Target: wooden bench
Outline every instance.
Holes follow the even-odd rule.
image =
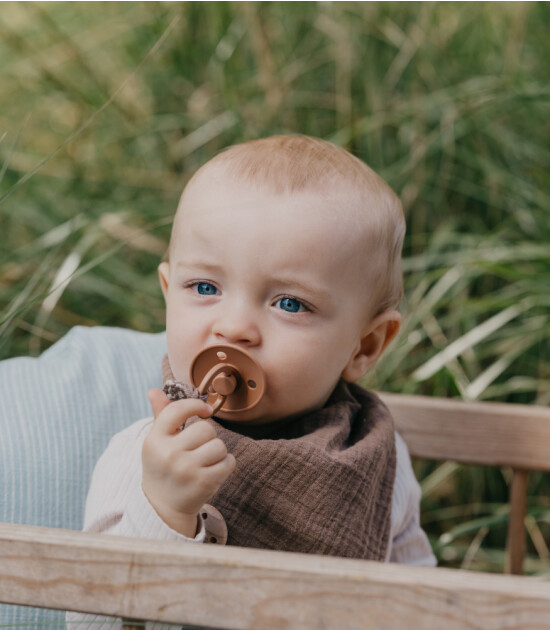
[[[535,578],[383,564],[363,561],[229,547],[181,545],[163,542],[86,534],[80,532],[0,524],[0,602],[73,610],[124,617],[128,628],[138,625],[134,620],[148,619],[209,628],[276,630],[400,628],[452,629],[465,628],[504,629],[550,628],[550,581]],[[507,572],[521,574],[525,548],[524,523],[529,470],[550,471],[550,409],[531,406],[463,402],[414,396],[383,394],[413,457],[495,466],[512,467]]]

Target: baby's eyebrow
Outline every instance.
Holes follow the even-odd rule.
[[[181,260],[176,263],[176,269],[183,269],[187,271],[213,272],[217,272],[221,270],[221,266],[207,261],[201,262],[194,262]]]
[[[273,281],[274,285],[284,290],[287,290],[292,293],[295,292],[304,294],[314,300],[325,300],[330,297],[330,292],[320,287],[314,286],[307,282],[303,282],[296,278],[274,278]]]

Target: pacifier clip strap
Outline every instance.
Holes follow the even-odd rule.
[[[168,355],[166,353],[162,360],[162,369],[163,390],[171,402],[183,399],[194,398],[199,398],[206,401],[209,393],[201,394],[193,385],[176,381],[171,368]]]

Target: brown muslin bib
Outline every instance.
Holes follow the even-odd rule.
[[[390,534],[392,497],[396,466],[394,426],[389,411],[376,395],[356,385],[341,381],[323,408],[282,424],[253,426],[242,423],[210,419],[227,448],[236,457],[236,469],[222,485],[209,502],[219,511],[225,520],[228,532],[227,544],[239,546],[320,554],[381,561],[385,559]]]

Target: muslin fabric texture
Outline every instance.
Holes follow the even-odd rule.
[[[261,438],[251,437],[246,424],[211,420],[218,436],[236,458],[236,468],[209,502],[223,515],[228,528],[228,545],[328,555],[384,561],[388,547],[391,522],[391,508],[396,466],[394,427],[389,411],[376,395],[356,385],[341,381],[323,408],[294,419],[273,429],[268,425],[250,428],[263,429]]]

